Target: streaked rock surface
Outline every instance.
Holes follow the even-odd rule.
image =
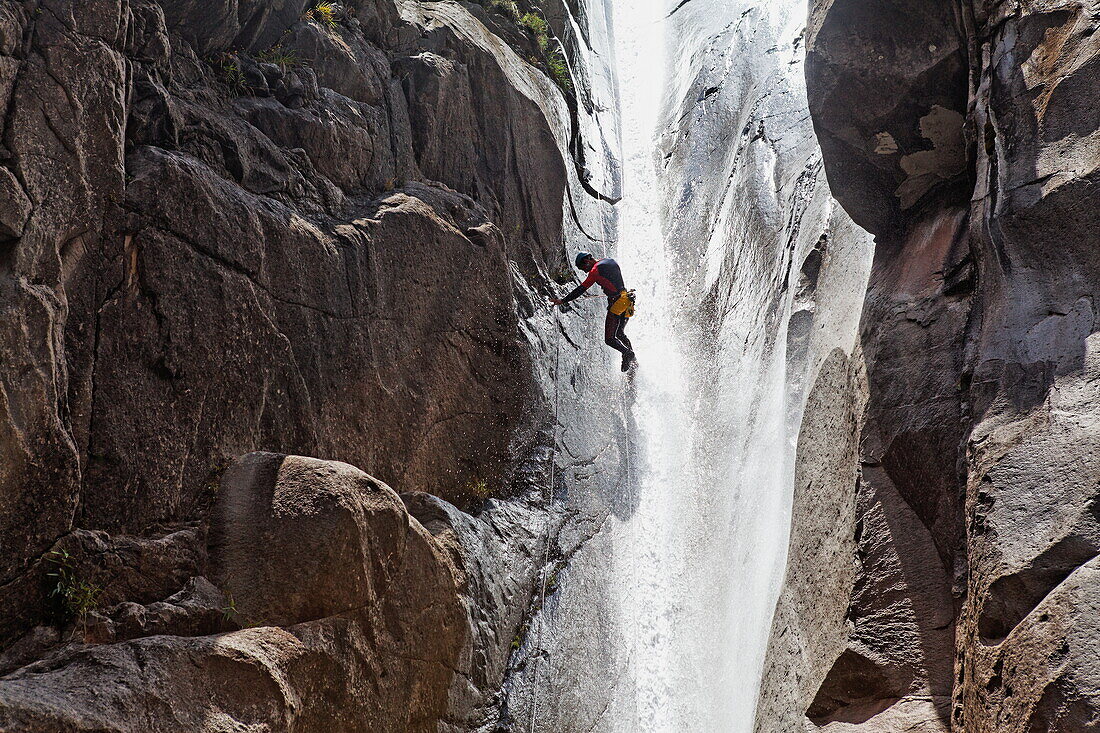
[[[535,37],[507,15],[474,4],[373,0],[338,3],[332,24],[305,0],[247,0],[215,3],[102,0],[0,4],[0,98],[5,143],[0,152],[0,503],[0,662],[4,728],[52,730],[74,724],[121,730],[217,730],[250,725],[316,730],[478,729],[502,717],[504,680],[534,648],[513,650],[513,638],[532,623],[543,581],[595,532],[608,510],[617,468],[605,445],[612,426],[592,405],[612,375],[594,360],[599,333],[577,314],[557,320],[543,304],[574,281],[568,252],[611,223],[605,193],[587,183],[614,138],[614,118],[601,119],[591,96],[611,83],[588,44],[607,35],[599,10],[550,6],[543,11],[570,50],[576,100],[568,99],[549,76]],[[405,492],[412,514],[386,488],[385,527],[352,519],[358,505],[316,476],[301,478],[295,507],[333,496],[340,518],[267,523],[247,511],[216,523],[211,553],[206,545],[227,465],[254,449],[346,461]],[[79,614],[57,589],[57,563],[96,598]],[[409,539],[398,567],[357,568],[358,558],[401,545],[386,527]],[[226,560],[224,537],[250,537]],[[323,575],[322,585],[294,585],[307,572]],[[565,433],[583,414],[590,430]],[[406,611],[374,613],[394,602]]]
[[[1095,212],[1097,57],[1095,9],[1081,3],[870,3],[859,0],[829,0],[811,4],[807,75],[810,102],[832,190],[854,218],[875,233],[878,245],[861,329],[869,389],[862,436],[862,472],[856,516],[857,576],[848,611],[849,640],[820,689],[789,703],[829,730],[896,730],[903,720],[933,731],[1080,731],[1095,725],[1100,697],[1093,661],[1100,639],[1091,620],[1097,592],[1091,568],[1097,553],[1097,416],[1094,300],[1100,287]]]

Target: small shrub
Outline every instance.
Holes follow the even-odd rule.
[[[539,50],[545,53],[549,47],[550,31],[549,25],[545,19],[536,13],[529,12],[522,15],[520,19],[520,23],[531,31],[535,37]]]
[[[64,620],[77,619],[81,625],[85,625],[88,614],[98,608],[103,589],[98,585],[78,577],[74,558],[65,550],[47,552],[44,560],[52,567],[46,574],[51,586],[48,595],[59,607]]]

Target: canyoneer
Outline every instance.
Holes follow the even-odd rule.
[[[626,289],[619,265],[611,258],[596,259],[590,252],[579,252],[575,259],[576,267],[587,273],[586,279],[563,298],[551,300],[552,304],[561,305],[577,299],[593,284],[599,284],[608,298],[608,308],[605,319],[605,343],[622,354],[622,371],[626,373],[636,361],[631,343],[624,332],[628,319],[634,315],[634,291]]]

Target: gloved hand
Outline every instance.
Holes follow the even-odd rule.
[[[559,299],[551,299],[550,303],[553,305],[561,305],[563,301]]]

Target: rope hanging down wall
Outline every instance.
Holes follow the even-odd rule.
[[[553,428],[551,458],[548,484],[543,488],[546,511],[545,533],[546,537],[542,561],[539,602],[537,612],[544,613],[548,578],[550,547],[552,542],[553,500],[557,477],[558,439],[560,400],[560,378],[562,327],[558,310],[551,307],[553,314],[553,327],[555,339]],[[624,492],[632,486],[632,462],[633,444],[628,416],[628,390],[630,376],[620,389],[619,416],[625,439],[624,452],[624,486],[620,486],[616,496],[625,496]],[[535,733],[538,714],[539,674],[539,663],[542,657],[542,642],[545,620],[539,620],[534,646],[535,652],[532,677],[532,699],[528,733]],[[636,619],[632,613],[631,638],[637,640]],[[635,556],[631,552],[632,576],[636,582]],[[633,534],[633,522],[630,530]],[[638,714],[635,709],[635,721]]]

